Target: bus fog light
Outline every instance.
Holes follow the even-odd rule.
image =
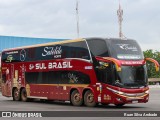
[[[116,97],[117,101],[122,101],[122,99],[121,98],[117,98]]]
[[[149,100],[149,97],[146,97],[146,100]]]
[[[125,92],[118,91],[118,94],[123,95],[124,93]]]

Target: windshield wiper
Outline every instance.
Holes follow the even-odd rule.
[[[115,82],[115,85],[119,87],[123,87],[124,85],[123,84],[119,82]]]
[[[124,83],[124,86],[131,88],[138,88],[143,86],[141,85],[140,85],[137,83]]]

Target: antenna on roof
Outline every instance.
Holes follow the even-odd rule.
[[[77,27],[77,36],[79,39],[79,7],[78,9],[79,5],[79,1],[77,0],[76,1],[76,15]]]
[[[125,37],[122,32],[122,25],[123,17],[122,19],[123,13],[123,9],[121,9],[120,0],[119,1],[119,9],[117,11],[118,20],[119,24],[119,36],[122,40],[123,37]]]

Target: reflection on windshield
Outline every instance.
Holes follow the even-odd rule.
[[[118,76],[120,80],[120,83],[127,87],[136,87],[145,86],[147,82],[146,66],[122,66],[122,71],[118,73]]]
[[[147,72],[146,65],[138,66],[122,66],[122,70],[121,72],[117,72],[115,68],[115,65],[111,64],[110,64],[104,69],[100,69],[96,71],[98,80],[104,83],[106,83],[112,85],[116,85],[114,86],[129,88],[142,87],[147,85]]]

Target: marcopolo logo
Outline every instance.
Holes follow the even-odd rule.
[[[137,47],[133,45],[127,44],[117,44],[121,49],[125,50],[138,51]]]
[[[58,46],[54,47],[44,47],[44,53],[43,51],[42,56],[49,56],[53,55],[55,59],[56,58],[61,58],[62,50],[61,46]]]

